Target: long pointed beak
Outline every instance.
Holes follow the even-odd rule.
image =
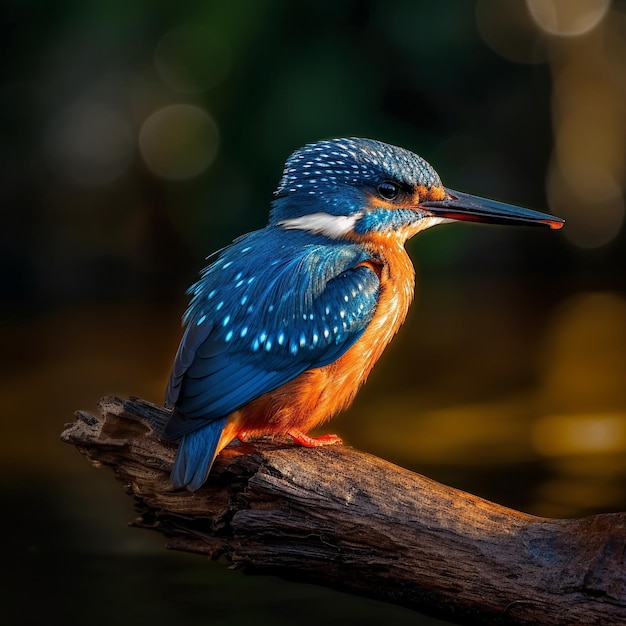
[[[464,221],[469,221],[498,224],[515,225],[547,226],[552,229],[561,229],[565,223],[563,219],[544,213],[492,200],[486,199],[455,191],[446,189],[447,197],[443,200],[428,200],[419,204],[435,217]]]

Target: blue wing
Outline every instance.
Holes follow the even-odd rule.
[[[360,245],[331,241],[325,237],[271,226],[245,236],[225,249],[190,290],[193,297],[185,317],[186,330],[180,345],[167,391],[166,404],[176,409],[163,434],[170,438],[177,438],[217,421],[222,429],[225,416],[256,398],[288,382],[307,369],[321,367],[335,361],[358,340],[374,315],[380,285],[378,277],[371,267],[362,263],[371,257]]]

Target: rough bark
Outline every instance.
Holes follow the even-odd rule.
[[[624,556],[626,545],[626,512],[569,520],[544,519],[521,513],[435,482],[367,454],[342,446],[307,449],[284,444],[260,443],[230,446],[218,457],[207,484],[196,493],[172,489],[168,478],[177,445],[161,440],[157,434],[168,412],[139,399],[104,398],[100,403],[100,417],[78,411],[76,421],[66,427],[62,439],[77,446],[96,466],[109,466],[134,498],[139,515],[134,525],[163,532],[170,548],[204,554],[211,557],[226,556],[232,563],[251,572],[270,573],[329,586],[410,607],[462,624],[585,624],[626,624],[626,582]]]

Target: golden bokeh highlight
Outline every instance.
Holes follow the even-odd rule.
[[[625,155],[626,147],[626,109],[624,105],[626,78],[621,70],[621,59],[626,58],[626,29],[621,25],[603,23],[592,33],[573,42],[567,39],[554,39],[551,43],[551,63],[553,74],[552,114],[555,137],[554,150],[547,178],[547,190],[550,209],[567,219],[565,235],[572,243],[585,248],[599,247],[612,241],[619,232],[624,220],[624,189],[626,177]]]
[[[621,231],[625,217],[624,194],[626,183],[626,73],[622,70],[626,53],[626,16],[612,8],[610,0],[515,0],[504,7],[496,0],[478,0],[476,11],[477,26],[486,43],[496,52],[508,60],[524,63],[548,62],[552,77],[552,117],[554,137],[554,147],[546,177],[546,193],[550,211],[566,219],[563,236],[580,248],[597,248],[611,243]]]
[[[597,26],[605,16],[611,4],[611,0],[526,0],[531,16],[538,27],[550,35],[565,36],[578,36],[586,34]]]
[[[537,420],[533,428],[532,437],[534,449],[541,454],[548,457],[558,457],[576,455],[619,453],[626,452],[626,414],[584,414],[550,415],[544,416]]]
[[[142,156],[147,166],[155,175],[168,180],[185,180],[199,175],[211,164],[218,151],[219,137],[217,126],[209,114],[198,106],[186,104],[172,104],[164,107],[155,112],[144,122],[139,135],[139,145]]]
[[[540,396],[539,410],[544,414],[586,415],[591,414],[605,415],[623,411],[626,404],[626,298],[616,293],[602,292],[580,293],[564,303],[555,313],[549,327],[539,370],[543,386]]]

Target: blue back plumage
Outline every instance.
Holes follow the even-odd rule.
[[[269,226],[239,239],[221,252],[190,291],[193,297],[185,317],[186,328],[167,391],[166,405],[176,407],[176,412],[166,427],[165,436],[175,438],[225,416],[256,398],[279,387],[308,369],[321,367],[335,361],[359,339],[374,314],[379,288],[379,279],[370,268],[358,265],[370,257],[360,245],[330,240],[320,235]]]

